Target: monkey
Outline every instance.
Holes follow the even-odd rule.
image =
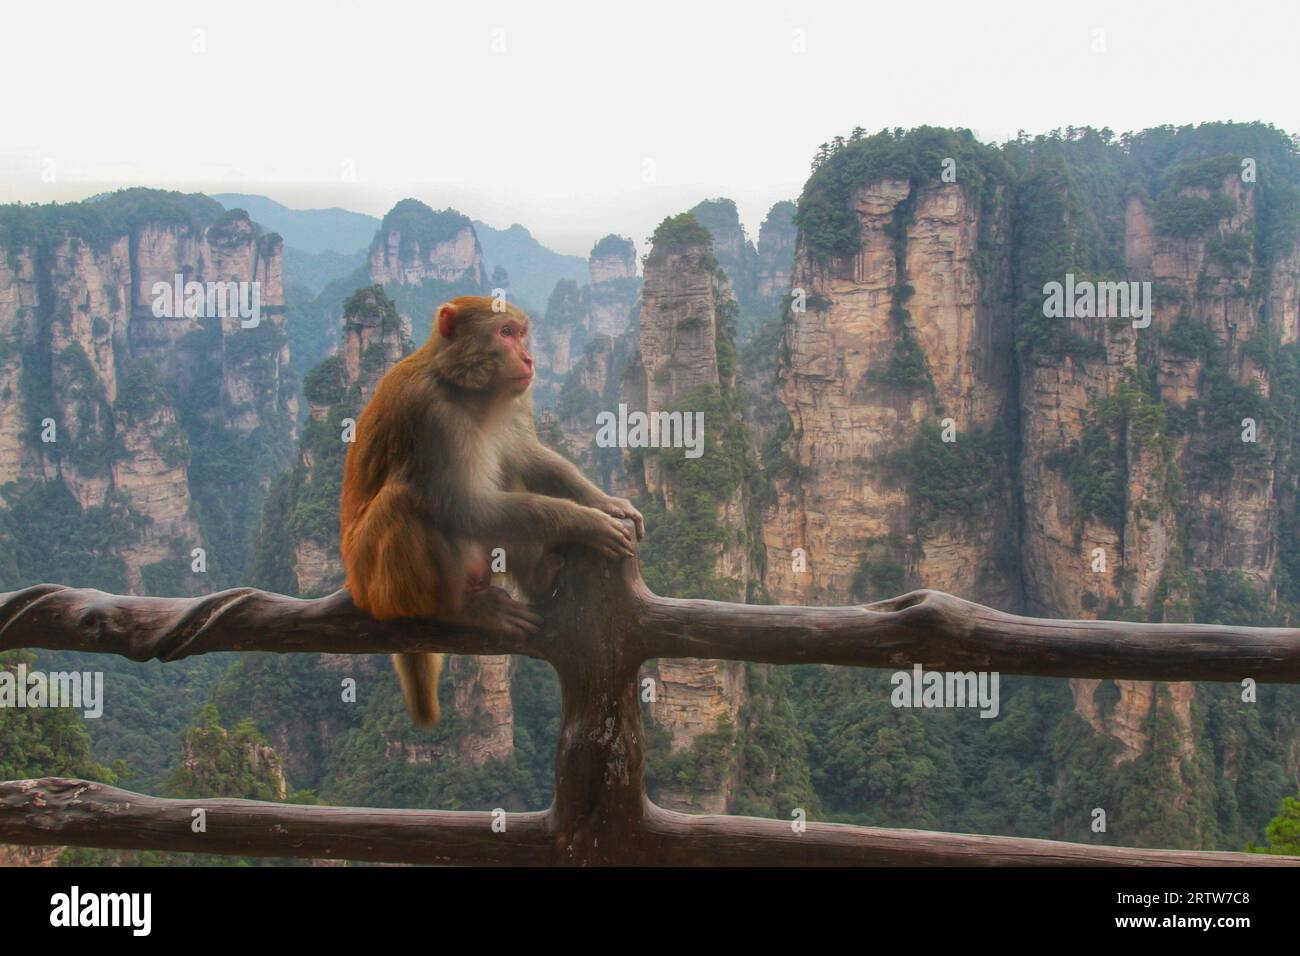
[[[544,446],[536,435],[531,390],[536,371],[528,348],[529,316],[513,304],[485,296],[461,296],[439,305],[427,342],[386,372],[360,416],[345,459],[340,508],[340,538],[346,585],[356,606],[377,620],[425,616],[523,639],[537,631],[541,620],[533,608],[492,583],[491,552],[504,547],[507,573],[530,602],[540,600],[552,588],[561,563],[554,546],[578,542],[613,560],[633,556],[633,541],[644,537],[644,518],[631,502],[605,494],[562,455]],[[392,655],[407,710],[417,725],[436,726],[440,716],[437,692],[443,654],[405,653]]]

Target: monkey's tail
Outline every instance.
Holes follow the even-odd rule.
[[[418,725],[432,727],[440,721],[440,711],[438,697],[438,681],[442,668],[444,655],[439,653],[404,653],[391,655],[400,682],[404,699],[412,720]]]

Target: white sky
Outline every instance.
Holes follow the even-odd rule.
[[[510,3],[487,0],[411,3],[141,2],[126,4],[7,0],[0,24],[0,85],[7,93],[0,128],[0,202],[70,200],[122,185],[263,193],[296,208],[334,205],[378,215],[407,195],[504,227],[517,220],[555,250],[586,256],[595,238],[612,231],[643,241],[661,218],[716,194],[734,197],[752,236],[773,200],[797,197],[817,144],[852,129],[934,124],[971,127],[985,141],[1084,123],[1122,130],[1218,119],[1267,121],[1300,132],[1300,2],[1277,2],[946,3],[935,0],[750,2]],[[194,30],[203,30],[207,52],[194,52]],[[806,36],[806,52],[793,52],[795,30]],[[496,30],[504,31],[505,52],[492,52]],[[1104,30],[1105,52],[1094,52],[1095,30]],[[655,181],[643,181],[646,159],[654,162]],[[41,181],[52,159],[56,182]],[[340,174],[351,159],[356,181]]]

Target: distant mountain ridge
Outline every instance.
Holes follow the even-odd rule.
[[[350,262],[357,252],[368,248],[381,224],[379,218],[336,207],[300,210],[290,208],[265,196],[235,193],[224,193],[211,196],[227,209],[242,208],[260,225],[281,235],[289,250],[316,256],[326,253],[335,254],[324,262]],[[543,310],[556,282],[566,278],[584,286],[591,281],[587,261],[581,257],[557,253],[538,242],[525,226],[515,223],[505,229],[497,229],[475,218],[473,224],[483,251],[484,261],[489,274],[499,265],[507,271],[513,298],[535,310]],[[324,275],[304,276],[307,284],[315,290],[322,288],[331,277]]]
[[[588,262],[582,257],[557,253],[539,243],[525,227],[517,223],[502,231],[478,220],[472,221],[483,250],[484,258],[489,274],[499,265],[508,273],[512,298],[534,311],[543,311],[558,281],[568,279],[581,286],[592,282]]]
[[[378,218],[336,207],[321,209],[295,210],[263,196],[233,193],[224,193],[211,196],[227,209],[243,208],[253,220],[269,229],[279,233],[287,246],[312,254],[331,252],[346,255],[368,247],[380,223]]]

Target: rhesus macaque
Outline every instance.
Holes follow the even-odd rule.
[[[582,543],[613,559],[632,555],[632,533],[618,519],[632,519],[638,540],[645,533],[641,514],[628,501],[607,496],[562,456],[542,445],[536,436],[530,388],[535,374],[527,345],[529,318],[515,306],[486,297],[464,295],[439,306],[428,342],[386,372],[357,423],[356,438],[346,456],[340,512],[341,550],[353,602],[375,618],[434,617],[519,637],[535,632],[540,620],[532,609],[491,584],[491,553],[504,548],[507,572],[530,601],[547,595],[561,563],[551,549],[561,543]],[[395,654],[393,658],[408,709],[416,723],[433,726],[439,719],[437,684],[442,662],[441,654]]]

